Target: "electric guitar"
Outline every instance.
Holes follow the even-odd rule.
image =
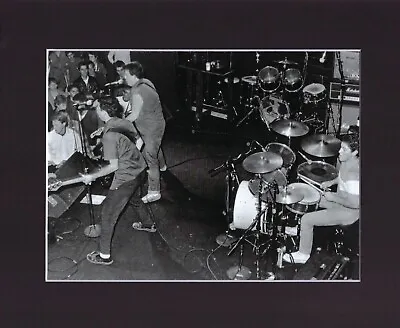
[[[59,180],[55,178],[50,178],[48,182],[48,191],[56,191],[63,186],[65,186],[78,183],[83,182],[83,178],[82,176],[74,178],[65,180]]]

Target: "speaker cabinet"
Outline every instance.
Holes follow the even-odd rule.
[[[358,124],[356,123],[360,115],[360,109],[359,105],[353,105],[344,103],[342,109],[342,123],[341,132],[343,133],[347,132],[349,126]],[[334,121],[332,121],[332,117],[330,118],[328,130],[330,133],[334,132],[334,126],[337,132],[338,129],[340,127],[338,126],[339,122],[339,103],[332,103],[333,117]]]

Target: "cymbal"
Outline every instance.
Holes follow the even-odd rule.
[[[244,169],[248,172],[257,174],[260,173],[265,173],[273,171],[281,167],[283,163],[283,160],[281,156],[271,152],[259,152],[249,156],[243,161],[243,165]]]
[[[303,123],[288,119],[281,119],[270,124],[270,128],[274,131],[281,135],[283,135],[287,137],[296,137],[306,135],[309,131],[309,127]]]
[[[306,138],[301,142],[301,146],[304,151],[309,154],[318,157],[329,157],[337,155],[341,146],[341,141],[333,136],[321,134],[310,136]]]
[[[299,165],[298,170],[297,168],[297,173],[299,177],[304,177],[316,183],[320,184],[323,182],[334,180],[338,175],[338,170],[332,165],[324,162],[318,161],[314,161],[310,163],[305,162]]]
[[[286,187],[288,188],[280,189],[278,194],[276,194],[276,202],[281,204],[285,204],[287,205],[296,203],[300,201],[304,198],[304,196],[300,191],[296,189],[291,186]]]
[[[285,65],[297,65],[298,63],[291,61],[287,60],[287,58],[284,59],[286,60],[274,61],[274,62]]]

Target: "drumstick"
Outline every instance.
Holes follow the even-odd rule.
[[[324,190],[321,189],[309,182],[305,180],[304,181],[304,182],[312,187],[318,191],[323,194],[326,192],[324,191],[330,191],[330,189],[328,188]]]
[[[299,175],[300,179],[309,184],[312,184],[314,186],[318,185],[317,186],[321,187],[321,184],[310,179],[300,174]],[[331,191],[331,189],[329,188],[324,189],[327,191]]]
[[[309,159],[303,154],[299,151],[297,152],[306,160],[308,164],[311,164],[313,162]]]

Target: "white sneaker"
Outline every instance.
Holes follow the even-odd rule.
[[[309,254],[305,254],[298,251],[299,252],[289,253],[284,254],[283,259],[286,262],[292,263],[293,262],[297,264],[302,264],[306,263],[310,256]],[[292,256],[293,258],[293,259],[291,258]]]

